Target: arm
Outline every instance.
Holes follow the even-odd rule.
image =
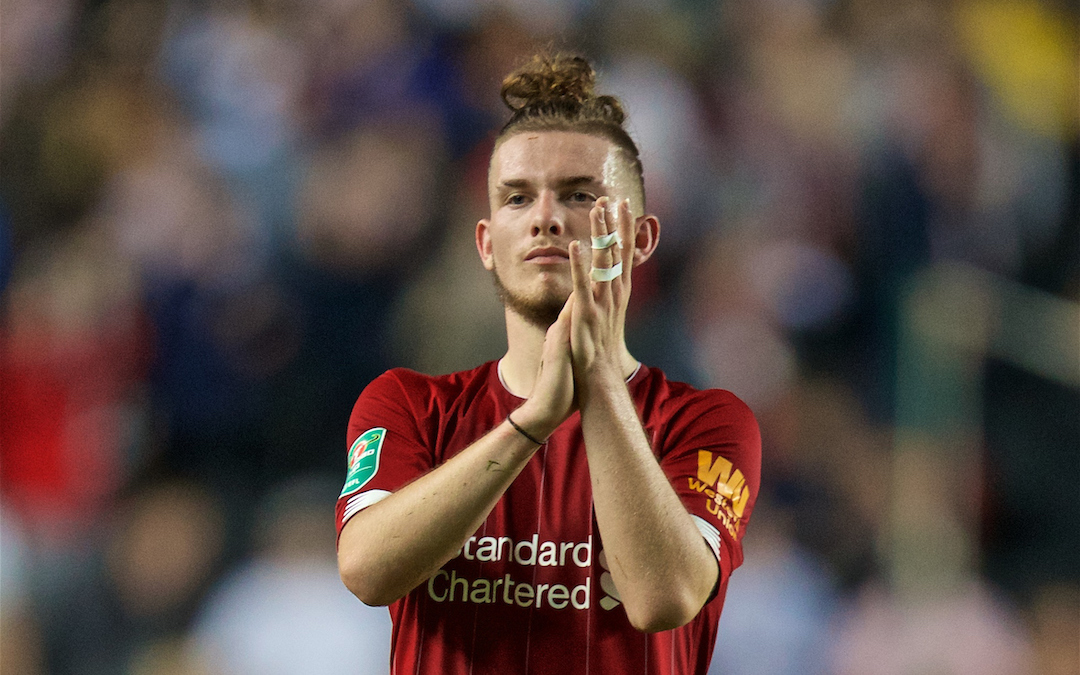
[[[360,511],[345,524],[338,543],[338,567],[345,586],[367,605],[385,605],[399,599],[436,572],[460,550],[466,540],[480,527],[489,513],[538,448],[506,421],[441,465],[386,498]],[[512,414],[514,421],[543,440],[571,413],[573,393],[569,359],[569,303],[557,322],[548,330],[544,347],[544,363],[532,396]]]
[[[686,624],[696,616],[710,596],[719,576],[718,562],[653,454],[622,377],[592,377],[587,395],[581,397],[582,425],[590,470],[596,516],[610,570],[631,623],[640,630],[651,632],[670,629]]]
[[[597,263],[589,263],[577,244],[570,247],[575,297],[571,337],[573,369],[592,484],[596,516],[611,572],[631,624],[643,631],[659,631],[681,626],[696,616],[710,596],[719,576],[719,565],[652,452],[624,380],[624,327],[635,245],[596,252]],[[594,282],[589,279],[589,264],[605,267],[621,259],[624,273],[611,282]],[[617,209],[617,223],[625,242],[635,242],[634,220],[625,202]],[[601,199],[591,217],[594,237],[609,232],[606,200]]]
[[[538,448],[504,421],[493,430],[445,463],[381,501],[362,510],[348,521],[341,532],[338,551],[339,572],[346,587],[365,603],[371,605],[386,605],[403,596],[432,575],[458,552],[463,544],[480,526],[497,501]]]

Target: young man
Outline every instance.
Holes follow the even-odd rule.
[[[374,380],[357,400],[349,425],[349,473],[337,507],[339,569],[346,586],[366,604],[389,605],[394,625],[392,673],[706,673],[729,575],[742,561],[741,541],[758,489],[761,442],[752,412],[732,394],[718,390],[697,391],[639,363],[625,347],[624,328],[633,267],[646,261],[658,245],[659,222],[645,212],[640,163],[617,100],[593,94],[594,72],[582,58],[538,58],[503,82],[503,98],[514,113],[497,140],[489,171],[490,218],[478,222],[475,239],[482,263],[492,274],[506,309],[508,349],[503,359],[452,375],[431,377],[397,368]]]

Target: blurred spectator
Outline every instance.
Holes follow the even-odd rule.
[[[1080,569],[1080,530],[1075,509],[1080,459],[1076,450],[1080,436],[1080,392],[994,359],[986,365],[984,415],[987,436],[985,458],[987,465],[980,541],[983,555],[981,569],[986,578],[1022,599],[1037,597],[1041,588],[1080,583],[1075,572]]]
[[[126,672],[141,673],[167,672],[180,653],[178,647],[184,641],[191,617],[220,567],[225,533],[220,505],[199,483],[157,478],[132,491],[119,506],[104,550],[82,574],[65,587],[49,589],[53,595],[45,619],[50,672],[95,675]]]
[[[296,478],[270,492],[257,513],[255,555],[233,569],[209,596],[192,631],[193,658],[208,675],[327,675],[343,673],[386,673],[389,667],[391,623],[386,608],[363,606],[340,582],[334,552],[334,528],[326,516],[326,505],[337,493],[337,480],[319,475]]]
[[[63,68],[71,49],[71,33],[74,29],[78,3],[71,0],[4,0],[3,9],[4,19],[0,24],[0,61],[5,65],[0,74],[0,124],[7,121],[12,97],[17,93],[20,87],[47,80]]]
[[[395,123],[370,124],[345,137],[320,145],[311,159],[298,198],[296,247],[307,264],[347,276],[358,277],[390,273],[401,274],[425,256],[421,236],[432,226],[443,193],[439,181],[444,155],[440,136],[422,119],[399,118]]]
[[[813,557],[794,544],[789,529],[766,504],[759,503],[755,516],[755,537],[753,543],[747,540],[746,557],[742,567],[731,578],[709,673],[738,673],[742,675],[823,675],[830,672],[828,660],[829,629],[835,609],[835,593],[827,572]]]
[[[15,516],[10,509],[0,505],[0,672],[36,675],[46,673],[41,628],[38,615],[39,608],[33,604],[33,580],[29,568],[32,564],[30,550]]]
[[[1034,670],[1041,675],[1067,675],[1080,672],[1080,652],[1077,648],[1077,637],[1080,633],[1080,586],[1073,584],[1054,584],[1040,587],[1028,611],[1028,621],[1035,653]]]
[[[689,269],[682,303],[686,313],[686,322],[693,340],[696,363],[709,385],[729,389],[742,398],[760,415],[778,402],[794,383],[796,356],[793,346],[769,311],[768,299],[755,291],[748,264],[752,252],[758,245],[753,234],[740,233],[728,236],[719,236],[699,243],[697,263]]]
[[[1034,672],[1030,643],[1014,612],[977,581],[968,587],[958,587],[931,597],[897,598],[882,587],[870,586],[841,614],[833,640],[832,671],[838,675],[897,675],[914,672],[940,672],[955,675],[1021,675]]]
[[[196,140],[199,151],[216,166],[227,172],[242,173],[253,168],[266,167],[280,154],[291,149],[297,139],[299,104],[303,90],[306,57],[298,45],[276,31],[277,25],[262,20],[257,5],[247,3],[213,2],[205,10],[188,14],[179,29],[167,37],[163,54],[166,76],[188,108],[197,128]]]
[[[625,105],[629,121],[629,129],[638,145],[642,162],[646,168],[644,176],[649,211],[656,213],[664,225],[665,245],[677,246],[686,239],[680,229],[683,213],[695,214],[696,193],[701,187],[693,169],[706,160],[701,140],[704,135],[704,122],[693,89],[683,75],[654,58],[627,48],[639,46],[618,40],[614,46],[617,50],[602,72],[602,78],[597,85],[607,91],[617,91]]]
[[[784,531],[802,551],[811,553],[828,571],[833,583],[846,594],[877,576],[882,565],[877,540],[888,521],[890,472],[889,435],[870,423],[854,391],[847,384],[834,378],[806,378],[761,416],[760,425],[770,442],[763,458],[764,476],[761,493],[770,496],[772,506],[789,527]]]
[[[38,544],[52,549],[85,545],[112,504],[113,495],[136,465],[146,413],[145,393],[141,386],[150,355],[149,333],[134,272],[118,251],[101,221],[91,220],[35,248],[22,251],[3,307],[0,340],[0,460],[4,466],[0,479],[6,506],[15,510]]]
[[[3,294],[10,279],[14,265],[14,251],[10,220],[6,211],[0,202],[0,294]]]
[[[171,470],[200,475],[225,496],[256,487],[267,478],[260,445],[267,413],[266,382],[289,365],[299,350],[300,328],[291,297],[271,278],[267,265],[269,255],[256,227],[254,214],[191,149],[189,127],[180,122],[165,120],[139,160],[112,175],[99,210],[123,253],[136,266],[155,337],[155,361],[148,379],[155,410],[156,461]]]
[[[474,363],[479,359],[496,359],[504,353],[506,348],[503,307],[497,299],[490,274],[481,265],[476,251],[474,235],[475,221],[482,217],[482,206],[467,204],[460,197],[449,210],[451,214],[461,214],[455,221],[460,223],[449,230],[443,243],[425,267],[411,280],[393,314],[392,339],[395,362],[422,372],[449,373]],[[427,337],[437,332],[440,337],[439,349],[434,349]]]

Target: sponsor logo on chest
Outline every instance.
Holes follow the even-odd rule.
[[[525,567],[580,569],[584,571],[580,579],[581,583],[536,583],[536,574],[527,573],[528,582],[507,572],[500,576],[471,578],[453,569],[441,569],[427,581],[426,588],[428,597],[438,603],[502,604],[523,607],[587,610],[592,606],[592,587],[593,539],[591,535],[584,541],[574,542],[541,541],[538,534],[533,534],[529,539],[517,540],[504,536],[471,537],[455,557],[486,563],[513,563]],[[600,604],[606,610],[618,605],[618,600],[605,595]],[[604,591],[609,593],[607,586],[612,584],[604,584]]]

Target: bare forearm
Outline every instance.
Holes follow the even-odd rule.
[[[338,556],[339,571],[346,586],[365,603],[373,605],[388,604],[403,596],[434,573],[457,553],[467,538],[478,529],[500,497],[538,448],[505,422],[445,463],[381,501],[359,512],[344,526],[339,543]]]
[[[718,572],[716,561],[653,455],[630,396],[622,379],[609,378],[609,382],[591,381],[580,397],[583,430],[590,470],[596,515],[608,564],[631,622],[641,630],[662,630],[682,625],[694,617],[707,599],[715,583]]]

